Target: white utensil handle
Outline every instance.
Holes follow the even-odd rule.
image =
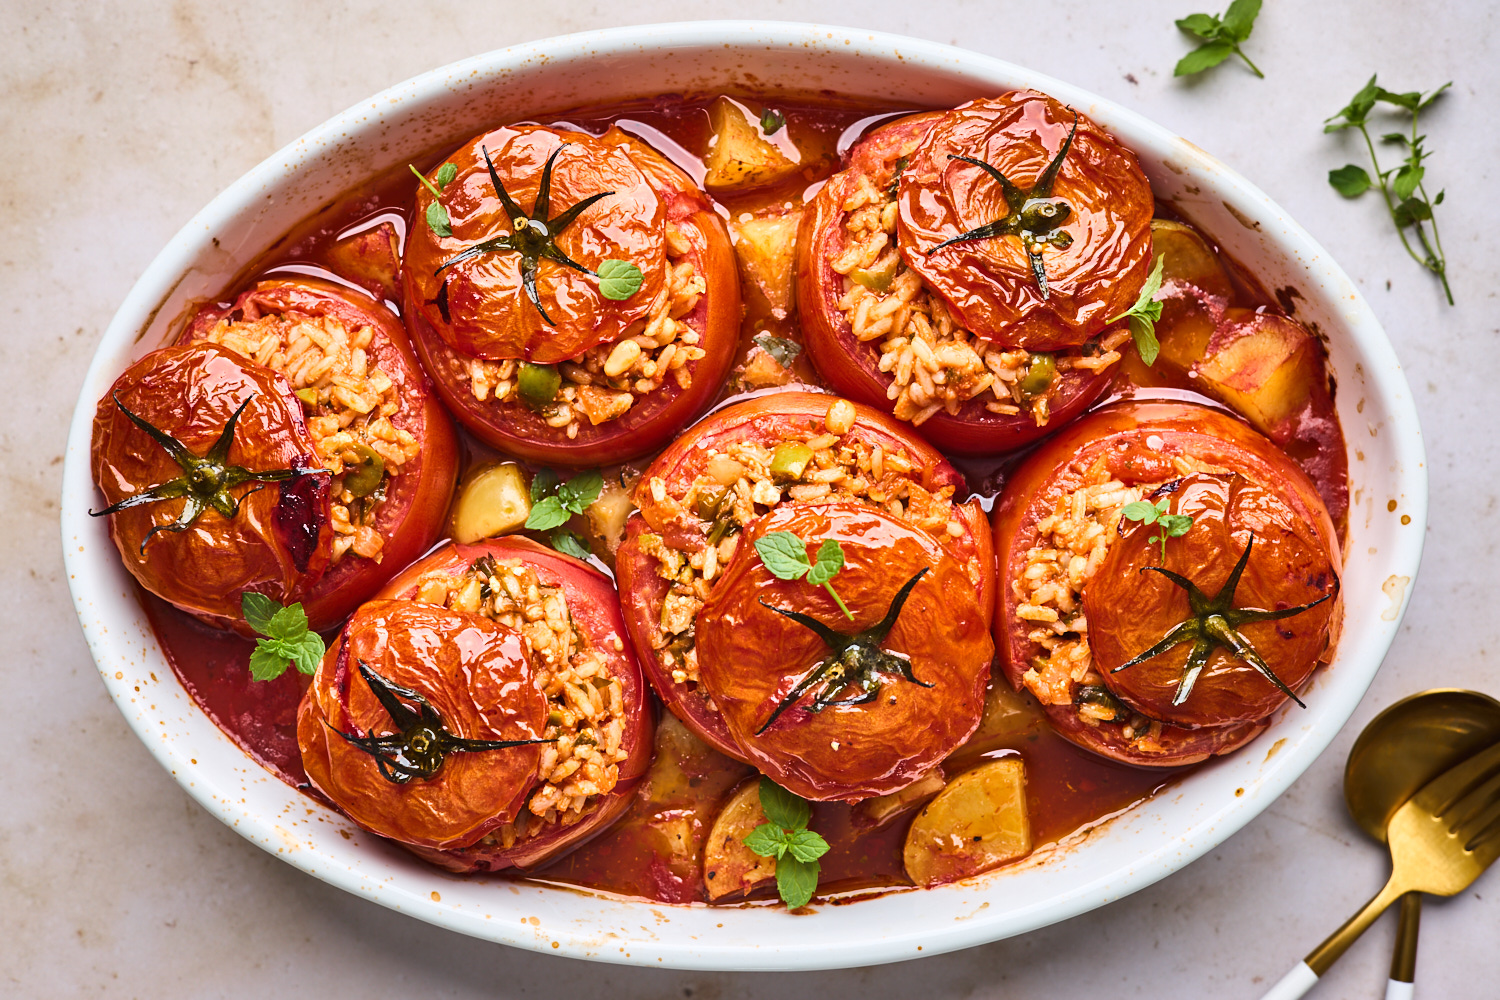
[[[1304,995],[1318,980],[1318,976],[1305,961],[1300,962],[1263,996],[1261,1000],[1296,1000]]]
[[[1414,983],[1392,979],[1388,979],[1385,1000],[1414,1000]]]

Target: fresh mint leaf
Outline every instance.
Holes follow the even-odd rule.
[[[1404,229],[1432,219],[1431,208],[1425,201],[1412,197],[1400,202],[1392,212],[1393,220],[1399,229]]]
[[[450,163],[444,163],[439,169],[436,175],[436,182],[439,187],[444,188],[455,179],[457,172],[456,164]]]
[[[556,496],[548,497],[533,505],[524,526],[528,530],[549,531],[560,526],[568,521],[571,515],[563,506]]]
[[[806,575],[809,583],[819,586],[826,585],[844,565],[844,554],[838,542],[830,538],[823,541],[816,553],[816,560]]]
[[[1412,197],[1423,179],[1425,171],[1420,165],[1408,165],[1402,167],[1398,170],[1392,183],[1392,189],[1398,199],[1405,200]]]
[[[784,368],[790,368],[803,349],[801,345],[794,341],[764,333],[752,337],[752,342],[760,347]]]
[[[602,262],[598,270],[600,293],[607,299],[618,301],[628,299],[642,287],[643,275],[638,266],[633,263],[621,260],[610,259]]]
[[[602,489],[603,481],[601,471],[594,469],[579,474],[561,485],[557,492],[557,499],[563,508],[573,514],[581,514],[598,499]]]
[[[255,592],[243,592],[242,597],[242,613],[245,620],[252,630],[261,635],[271,634],[268,630],[272,617],[281,607],[277,602],[266,596]]]
[[[779,894],[789,909],[797,909],[808,904],[815,892],[821,868],[817,862],[802,862],[793,857],[782,857],[777,861],[776,874]]]
[[[809,804],[806,800],[783,788],[767,777],[761,777],[759,785],[759,798],[762,810],[771,823],[785,830],[794,832],[805,828],[810,818],[811,813]]]
[[[794,532],[770,532],[755,542],[755,548],[766,568],[779,579],[792,580],[803,578],[813,567],[807,556],[805,544]]]
[[[452,235],[450,219],[446,210],[440,202],[432,201],[424,214],[429,227],[437,236],[445,238]]]
[[[1153,328],[1162,313],[1162,303],[1154,299],[1163,282],[1165,257],[1158,257],[1155,265],[1141,289],[1137,299],[1130,309],[1110,319],[1107,324],[1113,324],[1128,319],[1133,338],[1142,359],[1148,366],[1153,364],[1159,354],[1160,347]]]
[[[1204,43],[1179,60],[1174,70],[1174,76],[1186,76],[1199,73],[1223,62],[1231,55],[1237,55],[1259,78],[1265,76],[1239,46],[1249,38],[1261,8],[1261,0],[1233,0],[1222,17],[1197,12],[1174,22],[1179,29]]]
[[[1373,183],[1368,173],[1361,167],[1355,164],[1349,164],[1343,167],[1330,171],[1328,177],[1329,183],[1341,194],[1346,197],[1355,197],[1363,193],[1371,187]]]
[[[539,502],[553,493],[559,485],[560,480],[556,472],[549,468],[542,468],[537,471],[530,484],[530,496],[533,503]]]
[[[262,639],[257,645],[250,655],[249,665],[252,681],[269,681],[281,676],[286,670],[291,659],[289,651],[285,650],[280,642]]]
[[[769,136],[781,130],[787,124],[783,112],[767,108],[762,114],[760,120],[760,125],[764,135]]]
[[[1190,515],[1172,514],[1164,514],[1158,517],[1159,528],[1168,538],[1184,536],[1191,528],[1194,520]]]
[[[287,607],[279,607],[272,615],[263,634],[277,640],[295,640],[306,634],[308,621],[301,604],[297,603]]]
[[[1223,34],[1234,42],[1243,42],[1249,38],[1262,5],[1261,0],[1232,0],[1221,20]]]
[[[1234,54],[1234,46],[1228,42],[1208,42],[1191,51],[1176,63],[1173,75],[1177,77],[1193,75],[1218,65]]]
[[[1195,13],[1175,21],[1175,25],[1181,30],[1206,40],[1215,37],[1222,26],[1219,18],[1203,13]]]
[[[773,857],[779,860],[787,851],[790,839],[787,833],[781,828],[771,823],[764,823],[753,830],[743,840],[744,846],[761,857]]]
[[[1157,520],[1158,514],[1157,508],[1149,502],[1144,500],[1137,500],[1126,505],[1122,511],[1122,516],[1128,520],[1137,521],[1148,525],[1153,523]]]
[[[787,852],[798,861],[807,862],[814,862],[829,851],[830,846],[822,836],[814,831],[806,829],[794,831],[787,840]]]
[[[588,560],[592,553],[583,539],[575,533],[564,529],[558,529],[551,534],[550,539],[553,548],[562,553],[581,560]]]

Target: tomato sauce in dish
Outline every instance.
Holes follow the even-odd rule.
[[[1166,205],[1158,205],[1152,230],[1159,244],[1173,246],[1172,266],[1193,280],[1167,281],[1167,312],[1158,324],[1163,361],[1148,367],[1128,350],[1098,406],[1120,398],[1189,400],[1248,415],[1315,482],[1342,539],[1347,517],[1347,464],[1320,343],[1274,325],[1281,317],[1274,298]],[[704,188],[738,244],[796,231],[796,219],[869,130],[919,110],[844,103],[827,94],[795,99],[742,97],[736,104],[752,117],[773,106],[786,125],[763,137],[797,156],[797,168],[745,191],[713,185],[713,136],[724,98],[668,98],[540,116],[536,123],[599,136],[612,126],[654,148]],[[500,875],[667,903],[709,900],[704,874],[704,848],[721,806],[757,772],[710,747],[656,704],[655,759],[617,823],[568,855],[531,871]],[[1097,756],[1058,734],[1033,696],[1015,692],[995,670],[977,730],[940,765],[949,780],[987,761],[1023,760],[1032,852],[1078,837],[1175,780],[1186,768],[1136,768]],[[309,680],[292,670],[272,682],[251,681],[248,663],[253,641],[206,625],[144,591],[141,602],[164,651],[185,688],[223,731],[253,759],[294,787],[310,791],[297,747],[296,709]],[[416,184],[404,164],[349,192],[294,228],[223,290],[224,303],[264,279],[310,277],[362,290],[400,312],[400,258],[411,226]],[[718,392],[715,408],[746,395],[825,385],[803,352],[794,347],[784,366],[768,365],[769,343],[802,344],[791,275],[765,271],[762,259],[746,254],[738,263],[743,317],[731,375]],[[915,806],[876,816],[868,803],[814,802],[811,824],[828,842],[817,895],[834,901],[913,885],[903,864],[903,843]],[[1259,350],[1261,344],[1309,373],[1305,394],[1280,410],[1210,364],[1218,347]],[[954,460],[967,484],[953,499],[976,498],[988,511],[1025,452]],[[501,455],[461,430],[460,474],[492,464]],[[605,477],[634,485],[653,455],[628,465],[606,467]],[[775,900],[775,886],[763,884],[721,902]],[[595,564],[612,570],[613,550],[594,537]],[[436,169],[446,148],[414,163],[418,169]]]

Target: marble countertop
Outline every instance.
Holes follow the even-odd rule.
[[[1380,886],[1388,862],[1347,817],[1339,790],[1344,757],[1363,723],[1398,697],[1432,686],[1499,691],[1500,617],[1490,611],[1500,537],[1500,444],[1489,408],[1499,402],[1500,201],[1488,193],[1500,154],[1493,118],[1500,68],[1490,52],[1498,9],[1482,0],[1457,0],[1441,6],[1351,1],[1267,4],[1249,47],[1266,80],[1230,63],[1193,82],[1174,81],[1170,69],[1189,45],[1171,23],[1200,5],[1189,0],[897,3],[648,1],[624,4],[422,3],[96,4],[65,0],[11,0],[0,50],[0,297],[5,314],[1,416],[0,631],[20,643],[0,664],[6,755],[0,846],[0,995],[189,997],[269,995],[492,997],[611,995],[615,997],[1042,996],[1255,997]],[[111,314],[147,263],[198,208],[261,159],[328,116],[397,81],[464,56],[550,35],[626,23],[745,16],[855,24],[964,46],[1037,67],[1131,107],[1202,146],[1260,185],[1356,276],[1405,364],[1427,439],[1432,499],[1425,564],[1399,639],[1349,726],[1291,790],[1236,836],[1178,874],[1102,910],[1016,939],[897,966],[800,975],[683,973],[602,966],[511,950],[444,932],[327,886],[262,852],[201,811],[136,741],[99,682],[70,606],[58,547],[57,508],[64,435],[84,369]],[[1455,86],[1425,117],[1431,183],[1448,191],[1440,216],[1457,306],[1444,305],[1437,283],[1405,255],[1376,199],[1344,202],[1323,178],[1359,151],[1319,128],[1377,69],[1394,90]],[[1490,874],[1456,899],[1430,902],[1424,919],[1418,987],[1424,997],[1493,998],[1500,978],[1500,876]],[[1312,995],[1329,1000],[1381,995],[1395,922],[1387,916],[1357,944]]]

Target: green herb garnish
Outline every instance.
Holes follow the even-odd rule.
[[[181,477],[149,488],[98,511],[90,510],[89,515],[99,517],[151,503],[183,498],[185,502],[177,521],[153,527],[142,540],[139,551],[144,554],[147,545],[158,532],[181,532],[189,527],[210,507],[227,520],[236,517],[242,500],[272,483],[284,482],[308,475],[329,474],[328,469],[296,467],[256,472],[227,463],[238,420],[255,395],[247,396],[229,418],[219,437],[203,456],[195,455],[173,435],[157,428],[127,408],[116,394],[111,394],[115,404],[126,417],[165,450],[182,471]],[[249,482],[260,483],[237,498],[230,491]]]
[[[549,156],[545,163],[531,215],[524,212],[504,188],[486,148],[481,149],[493,187],[504,208],[512,229],[509,233],[476,243],[439,266],[435,275],[462,262],[492,252],[514,252],[520,254],[522,284],[527,296],[547,324],[554,325],[541,303],[535,283],[541,260],[546,259],[601,280],[601,294],[610,299],[626,299],[640,288],[640,272],[636,266],[624,261],[605,261],[600,268],[610,270],[610,276],[594,271],[569,258],[556,244],[556,238],[588,208],[616,192],[604,191],[584,198],[554,218],[549,218],[552,176],[556,158],[569,143],[561,143]],[[633,279],[636,285],[626,291]]]
[[[830,581],[844,565],[844,553],[835,539],[825,539],[818,548],[815,561],[808,560],[805,543],[793,532],[779,531],[768,533],[755,542],[755,548],[763,563],[772,574],[781,580],[795,580],[805,577],[810,584],[824,587],[847,618],[853,621],[853,615],[833,588]]]
[[[801,678],[757,732],[757,736],[769,729],[782,714],[808,694],[814,694],[807,711],[817,714],[830,705],[849,706],[869,703],[878,697],[884,676],[894,676],[925,688],[934,686],[915,677],[909,657],[880,648],[898,618],[912,589],[928,571],[925,566],[909,579],[897,593],[882,620],[870,628],[853,635],[838,633],[808,615],[778,608],[761,601],[762,606],[794,621],[811,630],[823,640],[830,654]],[[836,697],[850,686],[859,689],[860,693],[839,701]]]
[[[615,259],[609,259],[602,262],[598,270],[600,292],[607,299],[618,301],[628,299],[642,287],[643,276],[639,267],[633,263]]]
[[[781,130],[786,125],[785,115],[780,111],[767,108],[763,112],[760,118],[760,127],[765,136],[770,136]]]
[[[423,696],[412,690],[398,686],[378,674],[364,660],[358,660],[358,670],[398,731],[392,734],[359,736],[341,731],[324,722],[332,730],[352,745],[374,757],[381,776],[393,784],[405,784],[414,779],[427,780],[436,776],[448,754],[462,752],[478,752],[553,741],[542,739],[491,741],[458,738],[448,732],[440,715]],[[415,710],[403,703],[403,699],[417,705]]]
[[[1424,148],[1425,136],[1417,134],[1419,112],[1433,103],[1452,83],[1446,83],[1430,93],[1414,92],[1394,93],[1378,86],[1373,76],[1346,107],[1325,121],[1325,134],[1355,127],[1364,138],[1378,183],[1361,166],[1350,164],[1329,172],[1329,183],[1345,197],[1356,197],[1378,185],[1403,246],[1409,255],[1423,267],[1439,277],[1449,304],[1455,303],[1446,277],[1446,261],[1432,209],[1443,201],[1445,192],[1440,190],[1434,198],[1429,198],[1424,185],[1425,169],[1424,162],[1430,154]],[[1382,140],[1402,146],[1407,156],[1400,166],[1382,171],[1367,125],[1369,114],[1377,103],[1385,103],[1410,113],[1410,133],[1394,132],[1383,135]],[[1408,228],[1413,229],[1421,250],[1420,255],[1405,235]],[[1431,241],[1424,223],[1431,226]]]
[[[1156,525],[1159,532],[1147,539],[1148,543],[1159,543],[1161,547],[1161,563],[1165,563],[1167,539],[1184,536],[1193,526],[1193,518],[1189,515],[1168,513],[1171,497],[1163,497],[1154,504],[1146,500],[1138,500],[1128,504],[1122,509],[1122,514],[1125,519],[1140,522],[1144,525]]]
[[[1261,7],[1261,0],[1233,0],[1222,16],[1196,13],[1174,22],[1180,30],[1201,40],[1202,44],[1190,52],[1179,61],[1174,70],[1174,76],[1193,75],[1218,65],[1232,55],[1238,55],[1259,79],[1265,76],[1239,46],[1249,38]]]
[[[436,176],[436,186],[410,163],[409,168],[422,184],[431,194],[434,200],[424,213],[429,226],[437,236],[446,238],[452,235],[450,218],[445,208],[440,202],[441,190],[456,177],[457,169],[453,163],[444,163],[439,169]]]
[[[1293,691],[1275,675],[1246,637],[1237,630],[1246,623],[1282,620],[1299,614],[1326,601],[1337,592],[1337,580],[1333,590],[1314,601],[1300,606],[1274,611],[1233,607],[1233,596],[1249,557],[1254,540],[1253,534],[1225,582],[1216,595],[1209,597],[1191,581],[1162,567],[1142,567],[1141,572],[1150,571],[1159,573],[1188,592],[1190,617],[1169,629],[1160,641],[1111,671],[1117,673],[1168,651],[1185,642],[1194,643],[1173,699],[1173,705],[1181,705],[1190,694],[1196,680],[1214,649],[1222,647],[1250,665],[1301,707],[1306,707]]]
[[[1006,216],[938,244],[926,252],[926,257],[953,244],[1002,236],[1015,236],[1020,239],[1027,254],[1037,286],[1044,301],[1050,296],[1041,255],[1042,245],[1063,249],[1071,245],[1073,236],[1060,228],[1072,214],[1071,206],[1065,201],[1051,196],[1052,189],[1076,134],[1078,116],[1075,110],[1072,128],[1065,142],[1030,189],[1024,191],[1017,187],[999,170],[983,161],[963,155],[950,154],[948,159],[956,159],[979,167],[1000,185],[1009,212]]]
[[[552,469],[544,468],[535,473],[530,488],[533,505],[524,526],[528,529],[550,533],[549,541],[554,549],[580,559],[586,559],[592,554],[580,536],[561,527],[573,516],[581,514],[598,499],[602,490],[603,480],[600,470],[588,470],[563,483]]]
[[[325,651],[325,645],[320,635],[310,629],[307,617],[300,602],[285,607],[265,595],[246,591],[242,595],[242,613],[247,624],[260,636],[249,660],[251,679],[258,681],[272,680],[282,675],[290,664],[303,674],[313,674]]]
[[[765,333],[760,333],[752,338],[752,342],[763,350],[784,368],[790,368],[803,349],[802,345],[792,340]]]
[[[796,909],[806,905],[814,894],[820,872],[819,858],[829,851],[829,845],[821,835],[806,828],[810,817],[810,807],[807,801],[779,786],[769,778],[762,776],[759,786],[760,806],[768,820],[744,838],[744,845],[759,856],[776,858],[776,876],[779,895],[789,908]]]
[[[1160,346],[1154,332],[1155,322],[1160,319],[1164,304],[1153,299],[1162,285],[1165,257],[1158,257],[1155,265],[1142,288],[1137,300],[1130,309],[1108,320],[1106,325],[1111,325],[1122,320],[1128,320],[1134,342],[1143,361],[1148,365],[1153,365],[1159,354]]]

